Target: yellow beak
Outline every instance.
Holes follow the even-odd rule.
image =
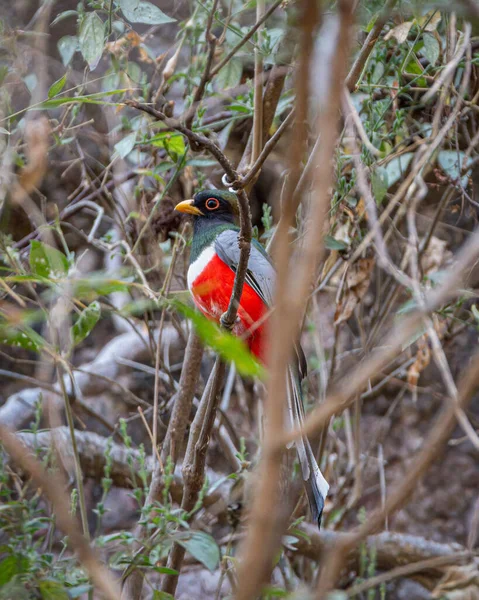
[[[194,206],[194,199],[189,199],[181,202],[176,205],[175,208],[177,211],[194,215],[198,216],[202,216],[203,214],[198,208]]]

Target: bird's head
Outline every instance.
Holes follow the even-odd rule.
[[[204,219],[229,222],[235,222],[239,215],[238,199],[235,193],[221,190],[212,189],[210,190],[204,190],[196,194],[193,199],[184,200],[175,206],[175,210],[192,215],[197,219]]]

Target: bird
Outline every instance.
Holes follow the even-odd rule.
[[[193,216],[193,233],[187,277],[187,285],[196,306],[206,317],[218,323],[228,308],[240,256],[238,237],[239,204],[237,195],[232,191],[209,189],[200,191],[191,199],[184,200],[175,206],[175,210]],[[259,241],[253,237],[245,280],[232,333],[244,339],[253,355],[264,365],[267,361],[267,321],[273,304],[276,274],[272,260]],[[329,486],[318,465],[307,436],[302,436],[295,443],[303,480],[313,519],[320,526],[325,501]],[[296,343],[296,359],[288,366],[287,383],[288,412],[291,428],[300,427],[305,419],[301,383],[307,370],[305,357],[300,345]]]

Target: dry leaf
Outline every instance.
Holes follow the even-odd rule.
[[[464,566],[452,566],[447,569],[443,578],[441,579],[432,593],[432,597],[437,599],[442,598],[449,600],[479,600],[479,572],[477,564],[472,563]]]
[[[414,23],[414,20],[408,21],[400,24],[389,31],[384,37],[385,40],[389,40],[394,36],[400,44],[405,42],[407,38],[411,28]]]
[[[345,288],[342,298],[337,307],[333,324],[337,325],[349,319],[357,305],[362,299],[369,287],[372,270],[374,266],[374,259],[360,259],[350,267],[346,275]]]
[[[425,27],[425,31],[432,32],[436,30],[438,25],[441,20],[441,15],[439,11],[435,10],[434,11],[430,11],[423,17],[419,19],[419,25],[423,25],[430,17],[429,21]],[[432,18],[431,16],[432,13]]]
[[[407,383],[412,386],[417,386],[420,374],[430,363],[431,354],[430,349],[425,336],[423,336],[418,340],[417,347],[417,351],[415,361],[409,368],[407,372]]]
[[[321,275],[321,281],[323,281],[328,273],[332,269],[339,257],[339,252],[336,250],[331,250],[329,255],[324,264]]]
[[[439,270],[452,255],[450,251],[447,250],[447,241],[438,238],[434,236],[432,236],[426,251],[421,258],[421,265],[424,275],[428,275]]]
[[[34,190],[41,182],[46,171],[48,160],[48,140],[50,132],[50,128],[48,120],[44,116],[27,123],[25,134],[26,150],[26,163],[18,175],[18,182],[13,191],[13,201],[21,201],[24,194],[28,194]]]
[[[363,197],[361,196],[358,202],[355,211],[356,209],[356,214],[358,219],[360,219],[365,215],[366,211],[366,207],[365,202]]]

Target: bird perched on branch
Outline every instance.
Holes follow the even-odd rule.
[[[236,225],[239,214],[238,197],[230,191],[204,190],[195,195],[194,199],[182,201],[174,209],[194,216],[194,229],[187,280],[189,289],[196,305],[205,316],[218,322],[228,309],[240,256],[238,241],[239,229]],[[245,339],[252,353],[262,362],[266,362],[267,320],[273,301],[276,273],[270,258],[261,245],[253,238],[248,266],[233,333]],[[304,436],[295,443],[306,491],[314,520],[320,524],[325,498],[329,487],[318,466],[308,439]],[[305,418],[300,380],[306,375],[306,361],[299,343],[296,347],[296,360],[289,366],[287,382],[288,412],[292,428],[300,426]]]

